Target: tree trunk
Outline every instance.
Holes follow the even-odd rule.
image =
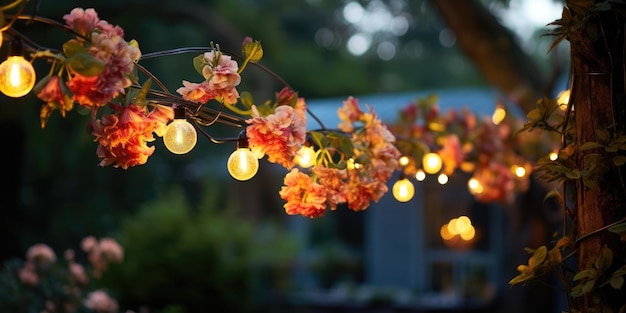
[[[588,15],[589,19],[578,28],[571,27],[568,37],[571,47],[571,59],[572,81],[570,101],[574,109],[576,130],[575,149],[578,156],[577,160],[580,170],[589,164],[588,154],[599,153],[610,169],[597,179],[598,186],[594,188],[587,187],[579,180],[576,186],[576,198],[575,222],[578,254],[577,255],[578,271],[583,270],[598,258],[601,248],[605,246],[613,251],[613,265],[610,272],[624,265],[624,248],[617,235],[603,230],[604,227],[624,217],[626,213],[626,190],[622,174],[625,168],[613,167],[610,163],[615,153],[607,153],[604,149],[584,150],[579,149],[586,142],[601,142],[602,134],[598,132],[606,131],[614,138],[624,134],[626,99],[624,87],[624,41],[626,22],[623,12],[614,8],[608,11],[596,12]],[[601,305],[607,305],[614,312],[621,312],[620,308],[624,302],[623,286],[621,292],[607,287],[608,292],[602,293],[600,304],[593,301],[591,294],[576,298],[573,304],[573,312],[587,312]],[[572,23],[582,20],[586,10],[578,9],[569,0],[566,9],[571,8]]]

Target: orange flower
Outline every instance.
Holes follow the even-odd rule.
[[[315,218],[323,215],[326,208],[326,187],[312,181],[311,177],[301,172],[297,169],[292,169],[284,178],[285,186],[282,187],[279,193],[282,199],[286,201],[284,207],[287,214],[294,215],[299,214],[306,217]]]
[[[159,106],[149,113],[146,108],[131,104],[127,107],[111,106],[118,110],[117,114],[105,115],[99,121],[92,117],[92,125],[93,129],[92,133],[95,137],[94,141],[98,142],[97,155],[101,159],[100,166],[105,166],[113,164],[114,167],[121,167],[125,169],[133,166],[145,164],[154,151],[154,146],[148,147],[147,143],[154,140],[153,132],[162,130],[167,122],[174,117],[173,109],[170,107]]]

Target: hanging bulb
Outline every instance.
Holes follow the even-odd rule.
[[[402,177],[397,181],[394,184],[392,188],[392,193],[395,199],[401,202],[406,202],[412,199],[414,195],[415,190],[413,184],[406,177]]]
[[[0,91],[7,96],[16,98],[21,97],[29,93],[35,85],[36,75],[35,71],[31,63],[22,57],[22,47],[19,41],[14,40],[11,44],[8,58],[0,64]]]
[[[185,107],[181,106],[176,106],[174,109],[175,116],[173,121],[167,125],[163,137],[163,141],[167,149],[173,153],[178,154],[186,154],[194,148],[197,142],[197,133],[193,125],[188,122],[185,117]]]
[[[315,163],[315,156],[316,152],[315,151],[312,147],[303,145],[297,153],[296,152],[295,160],[298,165],[303,168],[308,168],[314,165]]]
[[[432,152],[424,155],[423,160],[423,168],[426,173],[430,174],[434,174],[438,172],[442,167],[442,161],[440,157],[437,153],[432,153]]]
[[[233,178],[241,181],[245,181],[250,179],[255,176],[259,168],[258,158],[254,154],[249,147],[245,131],[242,131],[238,140],[237,148],[230,156],[227,163],[227,167],[230,174]]]

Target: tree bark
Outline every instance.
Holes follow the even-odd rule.
[[[447,24],[457,36],[458,45],[472,61],[490,84],[497,87],[512,101],[518,104],[524,112],[528,112],[536,107],[536,101],[549,92],[549,80],[547,75],[543,74],[531,58],[518,45],[513,34],[506,27],[502,26],[486,8],[475,0],[454,1],[444,0],[432,0]]]
[[[613,8],[611,11],[596,12],[586,16],[590,18],[579,28],[570,27],[571,31],[567,38],[570,42],[571,52],[572,85],[570,102],[574,110],[576,131],[575,146],[578,167],[582,169],[589,161],[586,157],[594,152],[600,154],[610,169],[599,178],[597,188],[590,188],[578,180],[576,184],[576,197],[575,220],[578,255],[577,262],[579,271],[584,269],[598,258],[601,249],[606,246],[613,251],[613,263],[609,272],[624,265],[624,246],[617,235],[603,230],[603,227],[621,219],[626,215],[626,191],[623,174],[625,168],[613,167],[610,162],[615,153],[608,153],[604,149],[584,150],[579,149],[586,142],[598,142],[601,138],[598,131],[608,131],[613,138],[624,134],[626,99],[624,87],[624,52],[626,19],[623,12]],[[602,294],[601,305],[593,301],[591,293],[575,299],[572,311],[585,312],[604,304],[611,308],[613,312],[619,312],[623,302],[623,286],[621,292],[608,287]],[[572,21],[581,21],[587,11],[572,8]],[[573,1],[568,1],[568,8]],[[603,1],[593,1],[598,4]]]

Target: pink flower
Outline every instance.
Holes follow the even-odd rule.
[[[92,236],[87,236],[89,237],[85,237],[81,242],[81,249],[86,252],[90,252],[92,250],[97,247],[97,242],[96,238]]]
[[[82,8],[74,8],[70,13],[63,16],[63,18],[68,26],[79,34],[83,36],[87,36],[91,34],[94,30],[100,21],[96,12],[92,7],[84,11]]]
[[[86,274],[85,271],[84,267],[80,264],[74,262],[70,262],[69,265],[69,271],[71,276],[76,282],[80,284],[85,285],[89,282],[89,279]]]
[[[238,72],[238,65],[236,61],[232,60],[230,56],[223,54],[219,51],[214,50],[203,54],[204,59],[207,61],[208,65],[204,66],[201,73],[208,83],[209,89],[215,93],[217,99],[229,104],[236,103],[240,93],[236,89],[240,82],[241,78]]]
[[[32,286],[36,286],[39,282],[39,277],[37,273],[35,271],[35,265],[32,261],[29,261],[25,262],[24,267],[19,270],[18,275],[19,278],[22,283],[26,285]]]
[[[40,243],[32,246],[27,250],[26,259],[31,262],[44,265],[49,264],[56,262],[56,256],[54,252],[48,245]]]
[[[167,120],[173,119],[174,116],[172,107],[159,106],[149,113],[146,108],[131,104],[126,107],[114,107],[118,110],[117,114],[106,115],[99,119],[92,118],[92,125],[93,129],[92,133],[95,137],[94,141],[98,142],[97,155],[101,159],[100,166],[114,165],[114,167],[121,167],[124,169],[138,165],[145,164],[154,151],[154,146],[147,147],[147,143],[154,140],[153,133],[164,128]]]
[[[441,158],[443,163],[444,171],[445,175],[452,175],[458,166],[463,162],[464,156],[461,148],[461,144],[457,135],[455,134],[449,134],[444,138],[444,142],[442,148],[437,152]]]
[[[89,309],[93,310],[98,313],[117,313],[118,309],[118,303],[112,298],[103,290],[97,290],[90,293],[89,294],[86,300],[84,300],[84,305]]]
[[[339,108],[337,112],[339,119],[340,117],[341,122],[338,126],[341,131],[347,132],[351,132],[354,130],[353,123],[357,121],[361,118],[364,113],[360,108],[359,104],[357,99],[353,97],[349,97],[348,99],[343,102],[343,107]]]
[[[101,252],[107,261],[117,263],[122,262],[124,258],[124,252],[122,248],[114,239],[110,238],[102,238],[100,240],[99,247]]]
[[[208,102],[216,97],[216,93],[209,88],[209,83],[205,81],[201,83],[194,83],[183,80],[183,87],[178,88],[177,91],[182,97],[185,100],[193,102],[202,104]]]
[[[73,94],[73,100],[88,108],[104,106],[110,100],[125,92],[125,88],[130,86],[131,82],[129,77],[134,67],[134,62],[140,59],[141,53],[136,45],[130,44],[123,39],[124,33],[122,28],[109,24],[103,20],[99,20],[93,8],[85,11],[81,9],[75,9],[69,14],[64,17],[67,24],[81,34],[86,36],[91,40],[87,42],[80,38],[76,40],[85,46],[90,55],[105,65],[99,76],[87,77],[75,72],[72,73],[68,85]]]

